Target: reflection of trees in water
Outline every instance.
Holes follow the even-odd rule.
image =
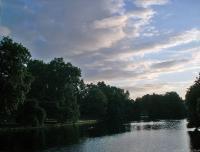
[[[29,152],[34,151],[43,147],[44,147],[46,138],[43,130],[28,130],[30,131],[26,131],[10,132],[5,132],[0,134],[0,151],[10,151],[17,152],[19,151],[24,152],[28,150]]]
[[[45,129],[31,130],[27,131],[9,132],[0,133],[0,151],[27,152],[32,152],[36,151],[53,147],[63,147],[63,146],[79,142],[79,128],[75,126],[73,127],[65,127],[59,128]]]
[[[118,124],[117,126],[117,124],[113,125],[105,123],[102,123],[98,124],[90,128],[89,127],[87,131],[88,135],[88,136],[93,137],[98,137],[108,135],[118,134],[120,133],[129,132],[131,131],[131,127],[130,124],[122,125]]]
[[[2,151],[23,152],[32,152],[51,148],[60,147],[64,147],[72,144],[79,143],[81,138],[84,139],[83,137],[95,137],[99,136],[110,135],[130,131],[130,126],[129,124],[125,125],[115,125],[115,126],[102,123],[102,124],[95,125],[73,126],[68,126],[56,128],[43,129],[29,130],[25,131],[25,130],[21,131],[11,132],[0,132],[0,152]]]
[[[198,131],[188,131],[188,132],[190,139],[190,143],[191,151],[200,151],[200,132]]]
[[[68,126],[57,128],[45,129],[31,130],[27,131],[9,132],[3,132],[5,133],[0,132],[0,152],[2,151],[6,152],[10,151],[15,152],[32,152],[39,151],[45,149],[58,148],[67,147],[67,145],[75,144],[85,140],[85,138],[90,137],[95,137],[100,136],[111,135],[125,132],[141,130],[156,130],[159,128],[163,129],[163,126],[168,126],[168,123],[157,123],[156,127],[152,127],[153,125],[148,124],[140,126],[138,122],[134,125],[127,124],[125,125],[114,126],[102,123],[103,124],[93,125],[86,125],[78,127],[79,126]],[[188,133],[190,138],[191,152],[198,151],[200,151],[200,132],[196,131],[191,132],[190,130]],[[179,128],[178,124],[173,126],[172,128]],[[175,121],[174,124],[176,124]]]

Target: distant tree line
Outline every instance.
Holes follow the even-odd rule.
[[[139,98],[136,99],[137,106],[139,107],[140,115],[141,116],[146,116],[150,119],[182,119],[186,117],[187,115],[187,111],[185,105],[183,104],[184,102],[179,96],[176,92],[168,92],[163,95],[154,94],[150,95],[144,95],[143,97]]]
[[[93,119],[105,121],[112,123],[118,122],[119,123],[130,121],[143,119],[143,117],[148,117],[148,119],[180,119],[186,117],[186,108],[183,101],[176,92],[169,92],[164,95],[159,95],[155,94],[151,95],[146,95],[141,98],[137,98],[135,101],[130,98],[129,92],[123,89],[108,85],[103,82],[99,82],[96,84],[85,84],[81,77],[81,70],[70,63],[66,63],[63,58],[55,58],[49,62],[44,62],[40,60],[33,60],[27,48],[7,37],[4,37],[0,42],[0,117],[1,123],[12,123],[14,122],[20,125],[35,126],[43,125],[46,120],[54,120],[61,123],[68,122],[75,122],[79,119]],[[186,99],[190,98],[189,92]],[[193,103],[189,107],[193,108]],[[197,112],[199,112],[199,108],[197,108]]]
[[[134,102],[134,101],[130,99],[129,94],[129,92],[119,88],[112,86],[107,85],[103,82],[98,82],[97,85],[93,84],[89,84],[85,86],[84,92],[80,101],[80,111],[83,118],[89,118],[101,120],[105,120],[109,122],[125,122],[133,119],[131,117],[132,115],[132,109]]]

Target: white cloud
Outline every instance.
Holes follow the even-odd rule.
[[[135,0],[135,4],[140,7],[146,7],[144,8],[149,7],[153,5],[163,5],[169,2],[168,0]]]
[[[159,52],[164,50],[167,49],[181,45],[186,44],[193,42],[199,42],[200,40],[200,30],[198,29],[192,29],[179,33],[166,39],[166,38],[164,39],[156,40],[156,42],[154,42],[146,44],[142,43],[141,45],[135,46],[134,46],[128,50],[127,50],[123,52],[119,52],[121,58],[128,58],[134,55],[143,55],[149,53]],[[121,53],[123,54],[120,54]]]
[[[11,3],[9,0],[9,5],[7,5],[10,10],[10,15],[17,19],[10,27],[13,31],[13,36],[24,42],[29,48],[33,48],[33,56],[48,59],[52,56],[65,56],[70,57],[82,54],[83,55],[89,52],[95,52],[105,48],[109,49],[119,42],[131,38],[133,39],[139,37],[144,26],[150,23],[156,12],[150,8],[138,8],[132,11],[127,11],[125,5],[125,0],[102,0],[100,1],[96,0],[92,1],[88,0],[68,1],[39,1],[37,0],[33,3],[19,2]],[[24,16],[20,15],[24,13]]]
[[[8,36],[11,32],[9,28],[4,26],[0,26],[0,36]]]
[[[154,21],[159,14],[157,7],[151,7],[154,5],[163,5],[168,3],[168,0],[140,0],[130,1],[126,4],[127,0],[86,0],[66,1],[62,0],[58,1],[44,1],[36,0],[30,3],[23,1],[14,1],[8,0],[7,11],[12,19],[12,24],[5,27],[0,27],[0,33],[7,35],[12,31],[12,36],[29,48],[34,57],[38,57],[46,60],[55,57],[63,57],[67,60],[78,66],[82,69],[84,79],[88,82],[105,81],[112,85],[113,84],[124,87],[133,87],[128,85],[129,83],[136,85],[143,81],[145,83],[139,87],[133,89],[139,94],[145,93],[154,89],[160,91],[169,90],[171,84],[159,83],[153,84],[149,82],[157,79],[160,75],[171,74],[199,67],[199,55],[198,51],[191,51],[191,55],[188,50],[178,52],[175,49],[170,56],[164,56],[165,51],[170,48],[200,41],[200,30],[198,28],[192,28],[186,31],[179,30],[183,32],[178,33],[172,26],[170,29],[158,29],[157,25]],[[167,33],[162,31],[171,31]],[[162,58],[157,56],[162,55]],[[142,92],[143,89],[147,92]]]
[[[164,83],[159,81],[155,81],[147,83],[141,84],[143,83],[132,84],[134,85],[129,84],[128,86],[119,86],[125,89],[130,90],[130,92],[133,92],[131,96],[134,98],[140,97],[146,94],[154,94],[152,93],[163,94],[167,92],[174,91],[175,91],[183,98],[185,97],[185,93],[187,90],[187,88],[193,84],[193,81],[189,81],[191,80],[187,81],[183,81],[171,82]]]
[[[94,28],[99,29],[113,28],[118,27],[124,27],[126,24],[128,17],[124,15],[125,16],[116,16],[107,18],[100,20],[94,21]]]
[[[152,19],[155,13],[153,10],[148,8],[149,9],[140,9],[136,11],[132,11],[124,13],[123,15],[113,16],[101,19],[102,20],[95,20],[92,25],[92,28],[96,29],[92,32],[94,33],[98,31],[103,35],[102,38],[99,34],[98,37],[99,41],[96,42],[100,42],[101,47],[96,46],[96,47],[90,47],[89,45],[87,49],[82,48],[82,50],[89,50],[92,48],[92,50],[97,50],[101,48],[108,47],[110,47],[117,42],[123,39],[130,38],[135,38],[139,36],[142,28],[146,25],[150,23],[151,17]],[[88,31],[90,30],[92,29],[88,29]],[[96,43],[91,43],[94,44]]]

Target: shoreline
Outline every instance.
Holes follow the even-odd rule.
[[[10,127],[0,128],[0,132],[15,131],[26,131],[40,129],[44,129],[57,128],[67,126],[71,126],[78,125],[76,126],[95,124],[97,123],[97,120],[80,120],[74,123],[70,122],[68,123],[64,123],[48,124],[44,124],[44,126],[39,126],[35,127],[29,126],[22,126]]]

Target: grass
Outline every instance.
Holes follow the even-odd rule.
[[[96,124],[97,122],[97,120],[78,120],[78,121],[74,123],[72,122],[66,123],[62,123],[48,124],[44,124],[44,126],[33,127],[31,126],[22,126],[12,127],[0,128],[0,132],[5,132],[20,131],[28,131],[38,129],[44,129],[57,128],[67,126],[71,126],[76,125],[80,126],[83,125]]]

